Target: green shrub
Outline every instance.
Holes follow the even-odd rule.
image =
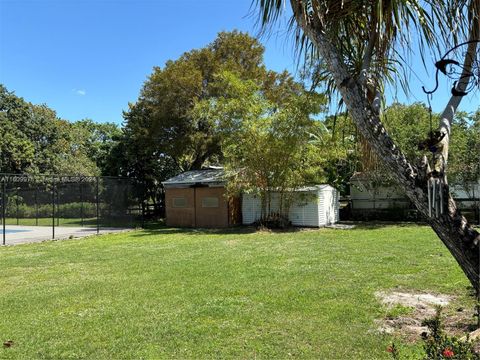
[[[444,330],[441,319],[441,307],[437,307],[436,314],[433,318],[425,320],[422,325],[428,327],[428,331],[423,337],[424,344],[423,347],[425,354],[423,358],[425,360],[442,360],[446,359],[459,360],[480,360],[480,355],[475,352],[473,344],[467,336],[467,340],[458,339],[457,337],[447,335]],[[387,351],[391,354],[393,359],[400,359],[400,355],[397,347],[393,344],[387,347]]]
[[[480,355],[474,351],[473,343],[467,338],[467,340],[462,340],[452,336],[448,336],[444,331],[441,320],[441,308],[437,307],[436,315],[431,319],[425,320],[422,325],[427,326],[429,330],[428,334],[424,336],[424,340],[425,360],[448,359],[460,359],[465,360],[476,359],[480,359]]]
[[[9,203],[9,207],[7,209],[7,217],[30,218],[44,218],[52,216],[52,204],[43,204],[36,207],[33,205],[28,205],[24,203],[17,204],[15,203]],[[96,217],[96,204],[92,203],[71,202],[73,203],[60,204],[56,205],[55,208],[56,216],[64,218],[79,218],[83,215],[84,218]]]

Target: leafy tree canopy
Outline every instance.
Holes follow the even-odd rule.
[[[84,120],[72,123],[57,117],[56,112],[44,105],[35,105],[30,103],[10,92],[2,85],[0,85],[0,144],[0,172],[9,173],[53,173],[69,175],[99,175],[103,173],[107,155],[114,142],[114,138],[120,134],[120,130],[115,124],[97,124],[90,120]]]
[[[272,189],[280,194],[280,212],[287,212],[293,198],[292,190],[303,186],[327,182],[328,176],[326,172],[328,161],[339,155],[336,147],[332,146],[330,134],[321,122],[314,120],[313,116],[323,111],[326,101],[323,95],[307,92],[287,74],[281,74],[266,89],[254,81],[241,79],[233,73],[225,72],[218,76],[217,82],[224,89],[224,93],[213,101],[208,99],[198,102],[192,112],[192,117],[205,119],[216,125],[221,139],[220,143],[226,169],[230,175],[229,190],[234,193],[251,192],[261,195],[263,216],[268,216]]]
[[[122,141],[112,153],[113,163],[118,164],[117,173],[136,177],[145,180],[147,187],[153,195],[158,190],[160,181],[179,172],[200,168],[205,165],[222,164],[224,160],[226,131],[221,127],[225,125],[219,113],[214,116],[198,110],[205,109],[225,100],[227,95],[230,106],[246,116],[245,111],[261,111],[252,107],[242,108],[248,99],[262,100],[263,105],[258,105],[264,111],[274,111],[293,102],[294,96],[302,96],[305,92],[303,85],[294,80],[288,72],[277,73],[266,69],[263,60],[264,48],[257,40],[244,33],[234,31],[219,33],[217,38],[206,47],[185,53],[176,60],[168,61],[163,68],[156,67],[143,86],[137,102],[129,105],[129,110],[124,113],[125,125]],[[238,116],[236,120],[241,121],[244,117]],[[254,142],[253,138],[244,141]]]

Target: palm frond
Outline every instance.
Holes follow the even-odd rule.
[[[297,23],[295,13],[307,21],[312,31],[321,31],[338,50],[352,75],[359,76],[362,71],[367,71],[382,83],[377,86],[383,86],[394,79],[402,79],[400,83],[404,91],[408,92],[407,74],[410,67],[412,53],[418,49],[423,62],[427,55],[427,49],[437,55],[446,47],[464,37],[468,21],[467,10],[469,0],[342,0],[290,0],[294,13],[288,20],[288,26],[293,35],[296,46],[296,56],[304,56],[306,65],[318,66],[321,70],[322,63],[315,48],[308,37]],[[285,12],[287,4],[286,0],[253,0],[259,15],[259,24],[264,29],[275,25]],[[316,71],[318,77],[314,82],[324,81],[328,91],[335,92],[334,82],[328,76],[328,71]]]

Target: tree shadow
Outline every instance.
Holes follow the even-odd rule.
[[[423,222],[406,222],[384,221],[341,221],[340,224],[350,225],[354,226],[353,230],[357,229],[366,230],[372,230],[395,226],[398,227],[422,227],[428,225]]]
[[[168,227],[164,225],[160,225],[154,226],[150,225],[144,227],[141,232],[136,233],[132,236],[137,237],[142,237],[155,235],[159,235],[180,234],[192,236],[203,235],[217,235],[240,234],[249,234],[254,233],[258,230],[254,227],[246,226],[241,226],[226,228],[220,228],[216,229],[212,228],[176,228]]]
[[[163,221],[159,221],[155,222],[150,222],[145,224],[141,232],[137,232],[132,236],[141,237],[156,235],[181,234],[193,236],[198,235],[237,235],[259,233],[296,233],[304,231],[310,231],[321,230],[325,228],[315,228],[295,227],[293,226],[281,229],[271,229],[254,226],[242,225],[225,228],[181,228],[167,227]],[[374,221],[372,222],[347,221],[342,221],[338,224],[353,225],[352,230],[360,229],[361,230],[371,230],[380,229],[393,226],[400,227],[425,226],[425,223],[403,222]]]
[[[242,225],[225,228],[177,228],[167,227],[162,221],[157,223],[153,223],[147,224],[143,227],[142,231],[132,235],[136,237],[141,237],[155,235],[181,234],[188,235],[237,235],[267,232],[272,233],[294,233],[303,231],[307,228],[297,227],[290,227],[282,229],[274,229],[260,228],[256,226]],[[308,228],[308,230],[319,230],[316,228]]]

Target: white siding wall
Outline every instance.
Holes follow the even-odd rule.
[[[369,190],[364,187],[358,182],[352,180],[350,189],[351,197],[354,209],[378,209],[401,208],[408,208],[410,204],[409,200],[397,189],[394,187],[381,187]]]
[[[319,219],[319,214],[318,199],[315,195],[315,192],[311,192],[312,197],[297,201],[290,207],[289,212],[289,219],[293,225],[298,226],[309,226],[316,227],[320,226]]]
[[[304,194],[290,207],[289,214],[289,219],[293,225],[298,226],[319,227],[334,223],[339,220],[339,196],[337,191],[333,188],[327,185],[322,185],[308,191],[300,191],[299,194]],[[243,224],[251,224],[260,219],[261,215],[261,205],[260,198],[250,194],[242,194],[242,212]],[[279,195],[274,193],[272,197],[270,212],[276,212],[279,208]]]
[[[480,183],[470,183],[467,188],[465,188],[461,185],[451,185],[450,189],[455,199],[456,198],[467,199],[476,198],[480,197]]]
[[[408,209],[410,206],[410,202],[408,199],[400,190],[393,186],[389,187],[379,187],[375,189],[367,189],[362,182],[352,178],[351,183],[350,191],[352,203],[352,208],[357,211],[368,210],[399,209]],[[459,185],[451,185],[450,189],[454,198],[459,206],[463,208],[470,207],[475,204],[475,199],[480,198],[480,184],[470,184],[468,192]]]
[[[243,224],[252,224],[261,217],[261,203],[259,198],[253,195],[249,194],[242,194],[242,220]]]
[[[325,197],[325,189],[319,189],[317,192],[317,199],[318,199],[317,203],[319,219],[319,226],[325,226],[326,224],[326,219],[325,204],[326,206]]]
[[[339,221],[339,192],[335,189],[330,187],[330,188],[323,191],[325,194],[325,204],[324,208],[325,212],[326,225],[333,224]]]

